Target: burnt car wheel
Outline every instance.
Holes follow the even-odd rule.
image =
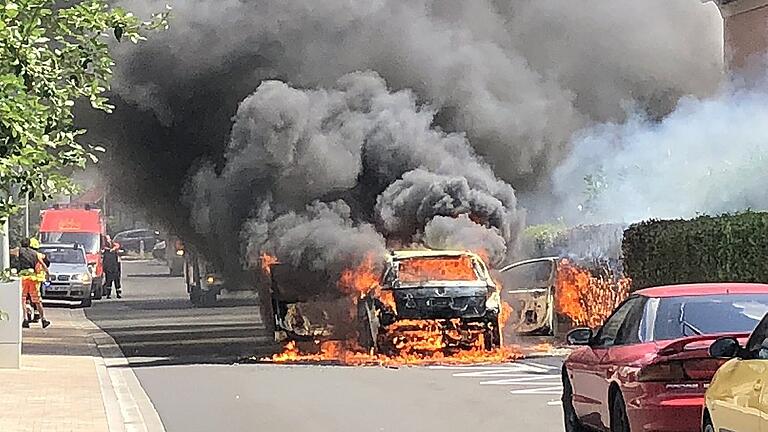
[[[562,398],[565,432],[587,432],[587,430],[581,423],[578,418],[578,416],[573,405],[573,390],[565,368],[563,368],[562,373],[563,391]]]
[[[484,333],[484,344],[485,349],[489,351],[501,347],[501,334],[499,325],[495,323],[487,325],[490,327],[486,329]]]
[[[630,432],[629,420],[628,419],[625,402],[620,391],[617,391],[615,395],[613,396],[611,404],[610,423],[610,432]]]

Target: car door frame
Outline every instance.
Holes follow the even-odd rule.
[[[608,417],[608,394],[610,373],[609,372],[610,366],[604,361],[609,355],[610,349],[614,346],[615,339],[609,343],[601,343],[600,339],[604,332],[607,324],[628,304],[641,300],[643,309],[646,302],[643,297],[634,295],[627,298],[619,305],[605,321],[605,323],[596,333],[589,345],[569,359],[569,378],[572,384],[573,392],[573,406],[582,423],[594,428],[606,428]],[[621,319],[616,328],[616,338],[630,315],[631,308]]]

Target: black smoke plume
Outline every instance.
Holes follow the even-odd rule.
[[[382,245],[372,229],[388,237],[462,246],[461,234],[486,229],[492,257],[503,239],[506,247],[515,241],[522,218],[513,186],[529,195],[546,191],[551,170],[569,153],[572,133],[594,122],[623,120],[629,106],[656,118],[670,111],[682,94],[707,95],[719,81],[720,37],[717,10],[696,0],[639,2],[599,0],[586,5],[562,0],[388,0],[351,2],[338,0],[199,0],[175,3],[171,29],[136,47],[119,46],[113,99],[118,108],[113,116],[84,118],[90,137],[109,149],[102,167],[115,193],[145,209],[206,250],[209,257],[236,271],[247,247],[264,247],[296,257],[292,246],[311,255],[323,247],[319,242],[303,248],[290,237],[298,233],[286,228],[287,221],[311,225],[315,217],[332,219],[308,234],[336,225],[342,233],[369,238],[374,251]],[[125,0],[118,3],[143,15],[160,7],[154,0]]]

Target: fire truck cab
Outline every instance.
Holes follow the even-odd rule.
[[[102,240],[106,234],[106,226],[100,209],[85,205],[81,206],[55,205],[51,208],[42,211],[39,233],[41,242],[47,244],[75,244],[82,245],[85,250],[88,268],[92,278],[91,289],[91,296],[95,299],[100,299],[102,295],[102,289],[104,278],[101,252]]]

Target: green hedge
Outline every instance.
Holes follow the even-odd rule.
[[[625,272],[632,280],[632,289],[671,284],[705,282],[768,282],[768,213],[747,212],[742,214],[726,215],[716,217],[704,216],[689,220],[652,220],[632,225],[624,233],[622,246]]]

